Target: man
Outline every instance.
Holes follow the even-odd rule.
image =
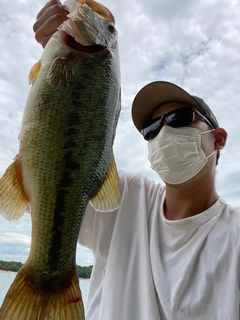
[[[79,243],[91,249],[95,258],[86,312],[86,320],[132,320],[165,319],[169,320],[204,319],[239,319],[239,252],[240,210],[232,208],[218,197],[215,186],[215,170],[220,150],[226,145],[227,133],[219,125],[212,111],[202,99],[192,96],[176,85],[162,81],[156,81],[144,87],[135,97],[132,108],[132,115],[134,124],[148,142],[149,158],[152,167],[164,181],[165,185],[156,184],[138,174],[131,174],[119,171],[119,178],[121,194],[120,208],[113,212],[102,213],[94,211],[89,204],[80,230]],[[36,38],[44,47],[60,23],[67,18],[66,13],[57,0],[51,0],[40,12],[34,27]]]

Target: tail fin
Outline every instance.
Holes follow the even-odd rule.
[[[54,290],[54,292],[43,292],[34,288],[28,284],[28,278],[27,269],[24,265],[17,275],[6,296],[0,310],[0,320],[75,320],[85,320],[84,309],[81,294],[79,287],[79,280],[76,271],[70,280],[69,278],[69,285],[66,289],[60,290]]]

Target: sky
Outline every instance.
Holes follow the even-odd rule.
[[[201,96],[212,109],[221,125],[228,133],[227,145],[223,151],[217,168],[216,183],[218,194],[227,202],[233,206],[240,206],[240,152],[239,148],[240,126],[240,18],[240,2],[236,0],[135,0],[129,1],[103,0],[103,4],[109,8],[115,17],[119,38],[122,91],[122,107],[114,145],[114,152],[118,168],[131,172],[139,172],[153,180],[162,183],[156,173],[151,169],[147,157],[147,144],[134,126],[131,119],[131,107],[134,97],[142,87],[152,81],[163,80],[175,83],[194,95]],[[33,64],[39,60],[43,50],[35,40],[32,26],[37,14],[46,1],[18,0],[13,3],[7,0],[0,0],[0,177],[18,152],[18,139],[25,102],[29,91],[28,77],[29,71]],[[31,220],[29,214],[25,214],[21,219],[11,223],[0,216],[0,260],[26,262],[31,242]],[[93,256],[88,249],[78,246],[77,251],[77,264],[84,266],[93,265]]]

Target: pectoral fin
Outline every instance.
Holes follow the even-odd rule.
[[[103,212],[116,210],[119,207],[120,195],[118,176],[117,170],[114,157],[113,155],[109,170],[103,183],[103,184],[100,189],[96,196],[95,196],[89,201],[92,207],[97,211]]]
[[[39,72],[41,68],[41,61],[39,60],[38,62],[34,64],[30,71],[28,79],[29,80],[29,84],[34,84],[38,75]]]
[[[6,171],[0,180],[0,213],[2,216],[10,221],[14,221],[19,219],[24,213],[29,202],[25,194],[24,189],[22,184],[21,171],[19,162],[19,158],[20,157],[16,156],[12,164],[8,167]]]
[[[51,85],[56,86],[64,87],[69,86],[70,83],[73,78],[75,70],[75,68],[73,58],[63,57],[57,57],[53,62],[50,68],[48,75],[48,80]]]

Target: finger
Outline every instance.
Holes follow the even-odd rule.
[[[50,17],[42,24],[37,28],[35,35],[36,40],[44,47],[52,35],[54,33],[58,30],[57,29],[61,23],[67,19],[67,17],[58,13]]]
[[[58,4],[55,4],[51,6],[45,9],[45,10],[37,19],[33,26],[33,29],[35,33],[47,22],[47,20],[51,19],[53,16],[57,17],[58,21],[59,24],[65,20],[67,19],[68,12],[65,10],[64,10],[62,6]],[[47,25],[48,27],[48,24]]]
[[[37,21],[48,8],[53,6],[56,5],[62,6],[61,2],[58,0],[52,0],[48,1],[45,5],[39,12],[37,15],[36,19]]]

